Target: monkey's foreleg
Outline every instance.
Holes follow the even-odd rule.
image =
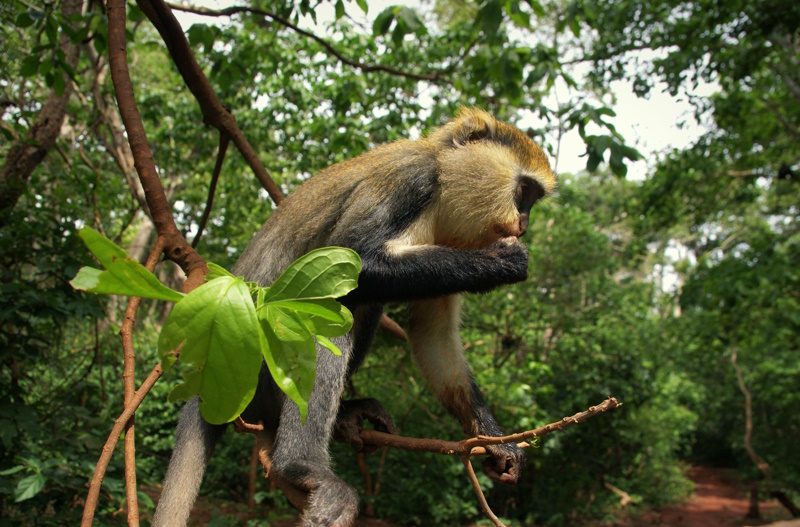
[[[488,407],[474,379],[465,359],[459,334],[460,312],[460,296],[452,296],[410,303],[411,314],[409,335],[413,353],[429,385],[448,411],[458,419],[465,433],[471,436],[485,435],[495,437],[504,435]],[[525,459],[525,452],[514,444],[486,447],[493,456],[484,462],[484,472],[492,479],[500,483],[513,484],[517,482]]]
[[[529,255],[526,246],[518,242],[511,243],[502,241],[483,249],[458,249],[450,247],[433,245],[401,245],[391,242],[375,253],[361,253],[363,267],[359,277],[359,286],[344,298],[345,305],[349,301],[382,303],[421,300],[468,292],[477,293],[486,292],[499,286],[523,281],[527,278]]]

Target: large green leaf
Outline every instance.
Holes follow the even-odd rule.
[[[181,361],[197,368],[185,376],[185,383],[176,387],[170,395],[170,399],[186,399],[198,394],[201,399],[200,408],[204,418],[210,423],[219,424],[231,421],[243,411],[254,395],[261,363],[262,342],[255,310],[248,287],[241,278],[221,276],[195,289],[173,308],[159,336],[158,349],[165,372],[175,361],[175,351],[183,344],[180,354]]]
[[[356,252],[349,249],[338,247],[326,247],[312,251],[298,259],[289,267],[281,275],[272,285],[264,297],[264,303],[271,303],[292,300],[308,300],[341,297],[357,287],[357,278],[362,266],[360,258]]]
[[[89,267],[82,267],[70,283],[73,288],[89,292],[142,297],[177,302],[182,299],[184,295],[165,286],[149,271],[137,261],[132,258],[121,248],[92,229],[85,227],[79,231],[79,235],[92,253],[107,270],[103,271]]]

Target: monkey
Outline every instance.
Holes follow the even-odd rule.
[[[340,357],[317,345],[317,369],[305,425],[295,403],[281,393],[263,365],[256,394],[242,416],[247,422],[262,422],[274,441],[269,457],[280,476],[310,493],[301,521],[305,527],[350,527],[358,513],[358,494],[331,471],[328,445],[333,435],[359,450],[363,448],[359,434],[365,418],[377,429],[395,433],[391,418],[376,400],[341,400],[345,384],[365,359],[386,303],[408,303],[408,332],[412,353],[429,386],[448,411],[458,419],[466,435],[503,436],[467,364],[459,335],[461,294],[482,292],[527,279],[529,254],[519,238],[527,231],[531,206],[555,190],[556,177],[543,150],[515,126],[499,121],[481,109],[462,108],[454,119],[417,140],[402,140],[375,148],[355,158],[331,166],[305,181],[274,211],[253,238],[233,268],[233,273],[265,286],[271,284],[292,261],[317,247],[342,246],[355,250],[363,261],[357,287],[339,300],[353,312],[354,325],[348,334],[333,340],[342,352]],[[209,424],[201,417],[196,397],[185,404],[177,427],[175,445],[153,522],[154,527],[184,526],[196,498],[206,464],[225,426]],[[526,455],[514,444],[492,446],[482,469],[493,481],[516,484]]]

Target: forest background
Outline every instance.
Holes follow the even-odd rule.
[[[479,384],[506,431],[532,429],[614,395],[624,407],[541,441],[528,453],[528,467],[516,488],[500,488],[480,479],[494,510],[517,524],[563,525],[581,520],[614,521],[626,512],[683,500],[692,489],[682,470],[688,462],[734,467],[763,493],[781,491],[797,502],[800,485],[800,333],[800,4],[792,1],[593,1],[441,0],[415,8],[345,2],[240,1],[237,10],[184,29],[199,64],[280,189],[287,193],[317,170],[387,142],[426,133],[465,105],[475,105],[522,126],[559,163],[563,136],[576,130],[586,147],[584,170],[561,174],[558,195],[534,208],[527,237],[532,257],[529,281],[466,301],[462,335]],[[107,19],[103,2],[10,0],[0,4],[0,436],[0,525],[75,525],[82,513],[86,488],[105,439],[122,408],[122,355],[119,334],[125,301],[75,292],[67,283],[91,258],[75,232],[87,224],[145,260],[156,234],[120,119],[108,70]],[[128,4],[128,49],[134,92],[177,226],[191,242],[203,227],[196,249],[206,259],[230,267],[274,206],[238,151],[226,155],[207,223],[203,219],[219,143],[158,34],[136,4]],[[365,458],[372,482],[367,490],[356,455],[335,444],[336,471],[357,487],[372,514],[405,525],[451,525],[478,518],[478,505],[458,459],[393,450]],[[376,397],[395,417],[403,435],[455,439],[462,434],[420,381],[406,345],[382,332],[376,349],[348,389],[351,395]],[[662,88],[690,103],[701,132],[684,148],[642,154],[613,126],[617,98],[609,87],[621,79],[644,99]],[[143,521],[153,509],[149,493],[163,479],[179,408],[165,397],[178,378],[174,372],[158,382],[137,413],[137,465]],[[281,515],[286,503],[263,482],[249,489],[251,436],[227,433],[208,470],[202,493],[223,503],[256,501]],[[141,380],[156,364],[156,338],[170,306],[146,301],[136,320],[137,379]],[[121,453],[112,458],[95,520],[101,525],[123,524],[125,496]],[[182,273],[167,261],[156,270],[164,282],[180,290]],[[644,177],[626,178],[628,166],[646,154]],[[238,520],[219,512],[212,525],[235,525]],[[389,314],[403,325],[403,307],[392,307]],[[698,95],[700,85],[713,87],[713,95]],[[334,13],[313,22],[321,7]]]

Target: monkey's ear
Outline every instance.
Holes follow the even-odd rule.
[[[455,123],[456,127],[453,137],[453,144],[458,147],[464,147],[467,143],[481,141],[491,137],[494,131],[494,119],[487,113],[482,110],[463,108],[463,106]]]

